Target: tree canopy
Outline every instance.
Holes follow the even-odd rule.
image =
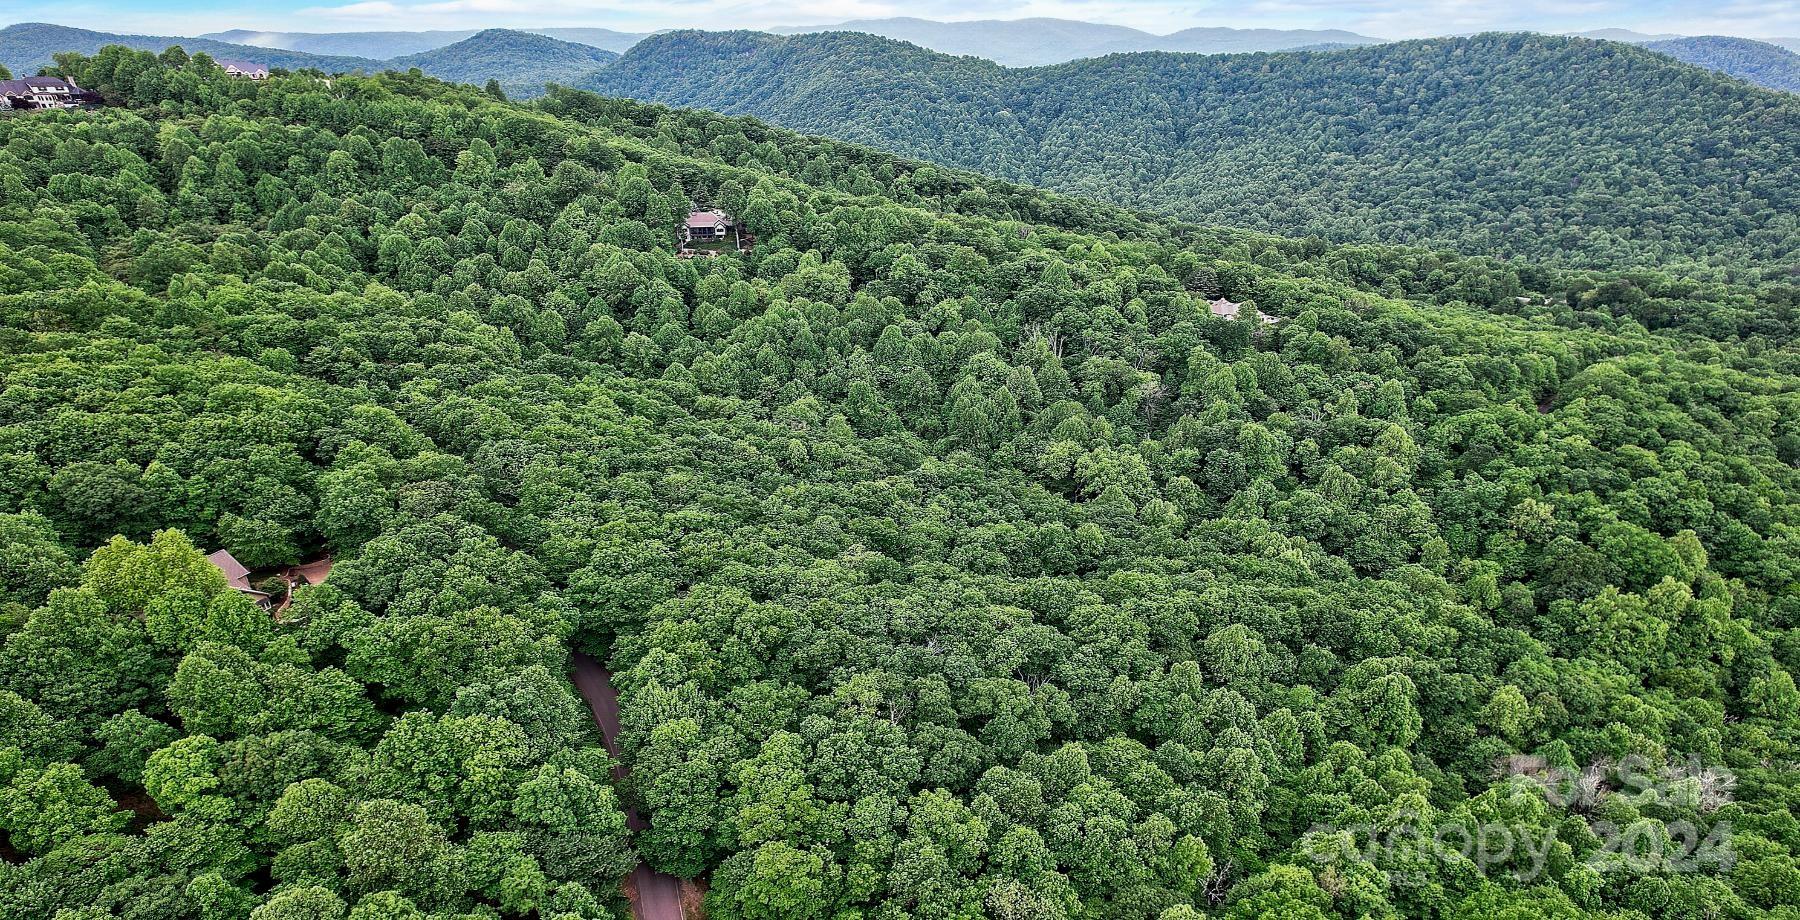
[[[736,119],[557,91],[532,108],[411,74],[232,81],[202,60],[115,48],[57,64],[113,106],[0,119],[0,917],[14,918],[603,918],[621,910],[620,879],[638,862],[708,882],[707,913],[720,918],[1790,917],[1800,883],[1799,663],[1800,370],[1792,353],[1793,289],[1516,265],[1418,250],[1189,228]],[[566,679],[571,646],[606,657],[620,692],[622,780]],[[330,551],[331,577],[264,613],[201,555],[221,546],[261,575]],[[679,223],[694,203],[726,208],[756,239],[743,254],[678,259]]]
[[[1333,51],[1216,55],[1143,52],[1016,70],[867,35],[672,32],[649,37],[586,85],[601,92],[763,118],[779,124],[1196,222],[1320,236],[1333,241],[1425,244],[1580,267],[1678,266],[1746,278],[1795,270],[1795,151],[1800,149],[1800,96],[1754,87],[1621,43],[1517,33],[1405,42]]]

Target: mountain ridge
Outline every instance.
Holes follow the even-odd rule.
[[[1568,36],[1635,44],[1681,39],[1688,36],[1672,33],[1646,33],[1624,28],[1603,28],[1578,32],[1562,33]]]
[[[115,103],[84,113],[0,118],[0,445],[0,895],[8,920],[399,920],[651,918],[644,868],[702,883],[682,892],[717,920],[955,918],[1158,920],[1718,917],[1792,920],[1800,727],[1794,573],[1800,565],[1800,374],[1795,286],[1698,284],[1658,272],[1606,273],[1173,224],[753,122],[557,89],[531,107],[413,73],[237,80],[201,62],[114,47],[57,66]],[[694,202],[721,206],[756,237],[747,249],[684,259],[677,248]],[[611,689],[600,732],[568,680],[595,693],[598,661]],[[1482,51],[1455,43],[1393,52],[1396,63]],[[1358,128],[1354,92],[1319,115]],[[1479,77],[1441,66],[1428,89]],[[1637,51],[1619,65],[1670,66]]]
[[[856,20],[829,26],[783,27],[760,33],[787,36],[847,31],[899,40],[941,53],[980,57],[1013,68],[1041,66],[1120,53],[1152,51],[1205,54],[1294,51],[1336,51],[1386,42],[1342,30],[1288,30],[1199,27],[1158,35],[1122,26],[1047,18],[948,22],[899,17],[880,20]],[[435,52],[491,29],[309,33],[234,29],[191,37],[117,34],[39,23],[23,23],[9,28],[36,34],[0,39],[0,62],[26,73],[48,64],[51,53],[66,50],[92,51],[110,41],[154,51],[177,44],[189,49],[286,68],[313,67],[326,71],[377,70],[398,58]],[[1789,63],[1780,52],[1800,50],[1800,40],[1650,35],[1623,29],[1602,29],[1573,35],[1630,43],[1771,88],[1793,90]],[[548,61],[496,60],[481,79],[496,78],[519,87],[533,87],[547,79],[570,80],[580,77],[567,50],[545,51]],[[503,29],[623,54],[652,33],[630,33],[601,28],[554,27]],[[511,76],[513,69],[535,67],[539,73],[523,78]],[[447,73],[467,71],[444,59]]]
[[[484,29],[347,32],[300,32],[234,29],[204,34],[200,38],[248,45],[322,54],[347,54],[387,59],[435,50],[473,37]],[[518,27],[507,30],[544,36],[621,53],[650,33],[621,32],[609,29],[572,27],[532,28]]]
[[[429,75],[454,82],[479,84],[494,79],[508,95],[540,95],[546,83],[570,83],[578,81],[618,59],[617,53],[582,44],[563,41],[543,35],[503,29],[488,29],[446,47],[395,58],[386,63],[389,68],[402,70],[416,66]]]
[[[1791,96],[1755,88],[1631,45],[1518,33],[1396,43],[1341,51],[1212,56],[1144,51],[1020,70],[852,32],[780,37],[754,33],[674,32],[646,39],[586,85],[599,92],[739,114],[1062,191],[1194,219],[1339,239],[1426,242],[1498,253],[1646,263],[1688,253],[1721,265],[1755,259],[1791,260],[1780,241],[1796,227],[1782,212],[1797,201],[1786,176],[1800,142],[1800,105]],[[1734,190],[1699,177],[1729,169],[1746,170],[1745,187]],[[1748,212],[1754,225],[1725,239],[1716,231]],[[1745,162],[1728,168],[1716,159],[1726,149]]]
[[[0,30],[0,62],[17,74],[29,74],[51,64],[53,53],[71,51],[90,55],[107,45],[121,45],[139,50],[160,52],[177,44],[190,53],[205,53],[216,58],[242,58],[274,68],[292,69],[315,68],[331,72],[380,69],[382,61],[358,56],[322,55],[278,49],[268,49],[201,38],[110,33],[46,23],[16,23]]]
[[[1310,45],[1350,45],[1380,43],[1385,40],[1342,30],[1237,29],[1225,27],[1195,27],[1160,35],[1124,26],[1042,17],[1013,20],[976,20],[948,22],[908,17],[865,19],[823,25],[770,28],[768,33],[787,36],[831,32],[855,32],[903,41],[943,53],[982,57],[1010,67],[1040,66],[1115,53],[1159,50],[1198,53],[1289,50]]]
[[[205,52],[216,59],[236,59],[283,69],[313,68],[332,73],[416,68],[441,79],[478,84],[496,79],[507,93],[518,96],[540,96],[546,83],[577,83],[616,60],[619,55],[593,46],[515,30],[493,29],[477,32],[450,45],[387,59],[324,55],[186,37],[126,35],[29,22],[0,29],[0,62],[15,73],[32,73],[51,64],[53,54],[67,50],[90,54],[111,43],[159,53],[176,45],[191,53]]]
[[[1691,64],[1729,75],[1763,87],[1791,92],[1800,92],[1800,54],[1772,43],[1726,36],[1695,36],[1666,41],[1651,42],[1643,45],[1646,49]]]

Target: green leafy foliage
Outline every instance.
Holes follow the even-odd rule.
[[[723,917],[1788,917],[1800,850],[1796,512],[1800,373],[1792,352],[1793,289],[1547,268],[1413,250],[1188,228],[735,119],[555,91],[533,108],[411,74],[233,81],[201,63],[112,48],[59,65],[117,105],[0,120],[0,521],[50,564],[0,556],[16,617],[0,644],[0,912],[9,919],[611,917],[635,861],[708,882],[708,914]],[[269,569],[333,551],[331,578],[268,614],[231,589],[200,553],[224,542]],[[564,678],[571,644],[606,658],[621,699],[620,776]],[[728,208],[756,237],[747,253],[678,259],[677,227],[694,202]],[[1500,851],[1440,847],[1455,832],[1531,843]]]
[[[69,52],[93,54],[105,47],[115,45],[161,53],[172,47],[180,47],[187,53],[204,53],[216,58],[253,61],[271,67],[294,69],[312,68],[334,73],[380,66],[374,56],[352,56],[339,53],[316,54],[202,38],[117,34],[44,23],[27,22],[10,25],[0,31],[0,60],[17,73],[30,74],[52,64],[55,54]]]
[[[616,53],[539,34],[491,28],[448,46],[392,59],[385,66],[397,70],[418,67],[426,74],[453,82],[482,83],[493,79],[509,96],[526,97],[542,95],[546,83],[572,84],[580,82],[618,58]]]
[[[1174,51],[1210,54],[1285,50],[1324,45],[1376,44],[1381,40],[1339,29],[1243,29],[1220,27],[1196,27],[1160,35],[1118,25],[1039,17],[1022,19],[943,22],[907,17],[896,18],[855,20],[822,27],[774,29],[779,34],[810,32],[858,32],[882,36],[952,55],[973,55],[1011,67],[1035,66],[1109,54],[1139,51]]]
[[[1748,39],[1722,36],[1700,36],[1648,43],[1643,47],[1688,63],[1725,73],[1764,87],[1792,92],[1800,92],[1800,55],[1777,45]]]
[[[1406,42],[1340,51],[1250,55],[1129,54],[1019,71],[866,35],[843,33],[774,37],[757,33],[673,32],[647,38],[587,85],[601,92],[761,117],[778,124],[1198,222],[1318,235],[1331,240],[1426,244],[1582,266],[1707,265],[1722,270],[1794,267],[1794,151],[1800,148],[1800,100],[1681,65],[1656,53],[1616,43],[1518,33]]]
[[[93,54],[110,44],[174,55],[205,54],[214,60],[244,61],[287,70],[309,69],[329,73],[419,69],[424,73],[450,81],[480,84],[493,80],[509,92],[525,98],[542,94],[547,83],[577,84],[618,58],[618,53],[580,42],[590,30],[575,29],[529,32],[500,29],[455,34],[412,53],[397,52],[408,40],[391,41],[378,32],[368,41],[298,42],[303,45],[329,44],[339,50],[283,50],[250,33],[228,36],[258,41],[255,45],[205,38],[113,34],[40,23],[19,23],[0,30],[0,62],[25,75],[54,64],[57,54],[72,52]],[[567,41],[550,35],[560,32],[575,33]],[[160,268],[146,264],[139,270],[156,271]]]

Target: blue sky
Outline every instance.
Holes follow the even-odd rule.
[[[456,28],[503,26],[595,26],[630,31],[688,27],[713,29],[830,23],[851,19],[907,15],[938,19],[1015,18],[1045,16],[1115,23],[1163,33],[1193,26],[1300,28],[1343,28],[1383,38],[1404,38],[1498,29],[1571,31],[1615,26],[1651,32],[1779,37],[1800,36],[1800,0],[1647,0],[1262,0],[804,0],[263,0],[253,3],[206,0],[75,0],[49,7],[20,0],[0,0],[0,22],[49,21],[95,29],[163,34],[191,34],[235,28],[300,31]]]

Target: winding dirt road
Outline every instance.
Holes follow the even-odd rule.
[[[620,728],[617,690],[611,685],[611,673],[593,657],[577,651],[572,653],[572,679],[578,691],[587,703],[602,734],[606,750],[618,761],[620,754],[617,738]],[[630,874],[629,889],[633,892],[632,907],[636,920],[686,920],[680,880],[671,875],[654,870],[645,863],[640,863]],[[626,813],[629,829],[640,832],[648,827],[648,821],[633,807],[627,806]],[[612,769],[615,781],[622,780],[628,772],[620,762]]]

